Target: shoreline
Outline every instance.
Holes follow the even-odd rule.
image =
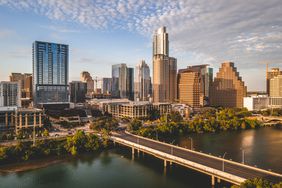
[[[49,157],[47,158],[40,159],[36,159],[34,160],[21,162],[8,164],[4,165],[0,165],[0,175],[3,174],[18,173],[27,171],[34,170],[57,164],[61,163],[66,161],[68,157],[56,158],[58,157]]]

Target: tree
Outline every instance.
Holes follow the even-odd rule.
[[[5,147],[0,147],[0,161],[7,159],[8,155],[7,154],[7,148]]]
[[[86,152],[87,151],[89,152],[97,150],[99,147],[99,139],[96,135],[92,134],[88,134],[90,135],[87,135],[87,141],[85,145]]]
[[[152,109],[148,111],[148,119],[152,121],[156,120],[160,118],[160,111],[154,108],[152,108]]]
[[[75,134],[74,136],[70,137],[67,138],[67,142],[65,147],[67,151],[71,153],[73,155],[75,155],[84,151],[85,151],[85,145],[87,142],[87,137],[84,132],[85,131],[78,130]]]
[[[48,137],[49,135],[49,131],[46,129],[44,129],[43,134],[44,137]]]
[[[183,118],[179,112],[175,111],[171,112],[168,116],[169,121],[175,122],[178,123],[183,121]]]
[[[135,119],[129,124],[128,129],[131,131],[138,131],[142,126],[142,122],[140,120],[136,119]]]

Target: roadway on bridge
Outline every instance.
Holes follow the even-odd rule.
[[[190,151],[186,149],[182,149],[175,147],[172,148],[171,146],[158,142],[155,142],[151,140],[141,138],[137,138],[136,136],[122,132],[119,133],[121,134],[115,136],[131,142],[145,146],[168,154],[173,154],[174,156],[182,158],[187,160],[213,168],[218,170],[222,170],[223,163],[221,159],[219,158],[214,158]],[[251,179],[253,178],[260,177],[273,182],[278,182],[282,181],[282,178],[277,176],[271,175],[264,172],[253,169],[248,168],[244,166],[238,165],[228,162],[224,161],[224,171],[231,174],[247,179]]]

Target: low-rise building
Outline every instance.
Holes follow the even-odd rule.
[[[44,114],[42,110],[41,109],[29,108],[19,108],[15,106],[11,106],[13,107],[0,107],[0,131],[3,130],[15,129],[17,131],[23,128],[36,127],[42,127],[43,125],[43,118]]]
[[[253,111],[262,110],[273,108],[282,108],[282,97],[269,97],[265,95],[257,95],[259,96],[254,96],[244,97],[244,107],[248,109],[249,111]]]

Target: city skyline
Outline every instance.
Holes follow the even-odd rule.
[[[144,2],[122,1],[117,4],[113,2],[105,3],[91,3],[87,0],[82,4],[64,1],[53,3],[45,1],[40,5],[37,1],[31,2],[25,1],[17,2],[9,1],[0,1],[0,11],[1,23],[0,27],[1,53],[0,80],[8,80],[10,72],[32,72],[32,61],[31,48],[32,42],[36,40],[69,44],[70,50],[70,81],[79,79],[80,72],[87,70],[94,76],[107,77],[111,76],[110,65],[124,63],[131,67],[135,67],[141,59],[145,59],[152,71],[152,37],[153,31],[161,26],[167,26],[170,34],[170,45],[171,53],[177,60],[179,69],[198,64],[211,64],[216,73],[220,65],[224,60],[235,62],[237,67],[249,90],[265,90],[265,65],[261,62],[269,62],[271,67],[281,67],[282,56],[280,52],[282,40],[281,33],[281,20],[278,15],[281,10],[281,2],[273,0],[269,2],[257,1],[256,4],[241,1],[234,3],[230,2],[226,3],[222,1],[215,4],[212,0],[208,3],[189,1],[180,1],[176,2],[162,1],[153,2],[149,1]],[[97,12],[104,7],[109,7],[108,12]],[[72,8],[77,10],[71,13]],[[215,19],[208,19],[210,17]]]

